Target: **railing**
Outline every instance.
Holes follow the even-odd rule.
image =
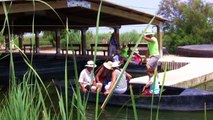
[[[139,51],[139,52],[141,55],[145,55],[146,54],[147,44],[146,43],[142,43],[137,45],[139,46],[137,47]],[[135,46],[135,44],[129,44],[127,45],[128,49],[129,54]]]
[[[65,47],[61,48],[62,54],[65,54],[65,51],[67,55],[68,53],[68,51],[73,49],[74,51],[75,56],[77,53],[77,51],[80,55],[81,53],[81,49],[80,44],[68,44],[68,48]],[[73,48],[72,49],[72,47],[73,47]]]
[[[104,56],[109,55],[107,54],[109,49],[109,44],[97,44],[97,51],[99,51],[103,52]],[[89,52],[90,52],[92,56],[94,51],[95,51],[94,47],[95,49],[95,44],[90,44],[91,49],[87,49],[87,53],[89,56]]]
[[[24,52],[25,54],[28,48],[31,54],[33,52],[31,51],[35,52],[35,44],[34,46],[32,44],[25,44],[23,46],[24,48]],[[32,50],[32,45],[33,47],[33,48]]]

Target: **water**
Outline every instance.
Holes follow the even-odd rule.
[[[159,114],[158,120],[204,120],[204,113],[203,111],[199,112],[184,112],[166,111],[160,111]],[[117,107],[107,106],[103,113],[102,114],[100,118],[100,120],[133,120],[134,118],[134,114],[132,109],[130,108],[125,108],[120,111],[120,113],[118,113],[119,108]],[[138,119],[139,120],[150,120],[150,110],[145,110],[137,109]],[[94,109],[95,104],[89,104],[88,106],[87,115],[88,120],[94,120],[94,114],[95,116]],[[213,118],[213,111],[208,111],[207,114],[207,119],[209,120]],[[156,114],[156,110],[153,110],[152,119],[155,120]],[[118,114],[117,116],[115,115]]]
[[[159,114],[158,120],[204,120],[204,111],[194,112],[185,112],[167,111],[160,111]],[[100,120],[133,120],[134,118],[134,114],[132,109],[130,108],[125,108],[121,110],[117,116],[116,115],[118,112],[120,108],[118,107],[107,106],[100,118]],[[150,110],[145,110],[137,109],[138,119],[141,120],[150,120]],[[213,80],[210,80],[212,81],[196,86],[196,88],[206,90],[213,91]],[[88,119],[90,120],[94,120],[94,115],[95,115],[94,111],[95,109],[94,104],[90,104],[89,103],[87,112],[88,116]],[[207,111],[207,120],[211,120],[213,117],[213,111]],[[154,120],[156,115],[156,110],[153,110],[152,119]]]
[[[107,106],[103,113],[101,115],[99,120],[133,120],[135,119],[134,114],[132,108],[124,108],[120,111],[119,112],[120,108],[119,107]],[[204,111],[186,112],[168,111],[159,111],[159,113],[158,120],[204,120]],[[151,112],[150,110],[138,109],[137,110],[138,119],[141,120],[150,120],[150,116]],[[91,103],[87,106],[89,106],[87,110],[87,116],[88,120],[94,120],[95,111],[95,104],[91,104]],[[213,111],[207,111],[207,120],[211,120],[213,117]],[[152,120],[156,120],[155,119],[157,111],[153,109],[152,114]]]
[[[119,112],[120,108],[119,107],[107,106],[106,106],[105,110],[104,110],[99,119],[100,120],[131,120],[135,119],[134,114],[132,108],[124,108],[120,111]],[[204,111],[194,112],[185,112],[167,111],[160,111],[159,114],[158,120],[204,120]],[[138,120],[150,120],[150,110],[138,109],[137,110]],[[91,103],[89,103],[87,107],[87,116],[88,120],[94,120],[95,116],[95,104]],[[211,81],[195,87],[201,89],[209,90],[213,91],[213,80]],[[213,111],[207,111],[207,120],[211,120],[213,117]],[[152,117],[153,120],[155,119],[156,114],[156,110],[153,110]],[[3,93],[1,90],[0,92],[0,99],[1,101],[3,97]],[[52,91],[50,94],[56,94]],[[54,97],[53,100],[55,100]]]

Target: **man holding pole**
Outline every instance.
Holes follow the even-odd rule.
[[[158,68],[157,67],[157,64],[160,57],[159,50],[158,41],[156,37],[154,37],[154,34],[151,29],[147,29],[147,30],[144,35],[144,39],[148,42],[148,49],[147,54],[145,60],[145,62],[147,57],[149,54],[149,59],[146,64],[146,66],[147,70],[151,68],[154,69]]]

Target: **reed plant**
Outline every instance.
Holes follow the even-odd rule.
[[[39,75],[33,67],[33,52],[29,61],[28,57],[22,51],[18,46],[15,47],[19,49],[24,61],[29,68],[29,69],[25,74],[21,82],[17,83],[14,66],[12,47],[10,45],[10,51],[8,56],[10,57],[10,81],[9,90],[4,99],[1,103],[2,109],[0,110],[0,114],[1,120],[41,120],[39,119],[48,120],[82,120],[86,120],[88,95],[82,96],[80,89],[78,85],[78,75],[76,57],[74,54],[73,57],[74,65],[73,63],[74,71],[74,76],[75,87],[71,84],[68,78],[68,56],[66,53],[65,65],[64,81],[65,89],[65,96],[56,88],[57,99],[59,100],[57,102],[58,110],[54,105],[46,86],[43,82]],[[98,104],[99,98],[99,92],[97,92],[96,99],[95,115],[94,116],[95,120],[99,119],[106,105],[112,94],[112,92],[108,95],[101,107],[101,111]],[[8,13],[12,5],[12,1],[8,7],[4,2],[2,2],[5,14],[5,23],[3,28],[0,32],[4,32],[4,28],[8,26],[9,40],[13,39],[12,33],[10,31]],[[101,0],[97,16],[96,26],[95,51],[94,61],[96,61],[97,45],[99,40],[98,35],[99,31],[100,11],[101,13],[102,0]],[[134,115],[134,119],[138,120],[137,110],[136,108],[135,99],[134,92],[131,86],[130,87],[131,98],[130,102],[132,102]],[[64,24],[57,12],[47,3],[41,0],[31,0],[35,10],[35,2],[39,2],[44,4],[53,10],[62,22]],[[65,28],[66,26],[66,46],[68,50],[69,36],[70,32],[68,28],[69,23],[67,18]],[[126,70],[126,69],[133,55],[133,51],[125,64],[122,73]],[[144,33],[143,32],[133,49],[136,49],[143,37]],[[32,40],[35,41],[34,28],[34,18],[32,21],[32,34],[33,32]],[[145,29],[146,30],[150,25],[155,18],[153,17]],[[157,110],[156,120],[158,120],[159,106]],[[121,74],[116,83],[113,87],[114,88],[121,78]],[[72,96],[68,96],[71,92],[69,88],[73,89],[72,90]],[[160,97],[161,97],[162,93],[163,87],[161,87]],[[163,83],[164,83],[166,72],[166,70],[164,74]],[[150,120],[152,120],[152,108],[151,111]],[[71,46],[73,54],[74,52],[73,46]],[[50,104],[44,103],[49,100]],[[119,111],[115,114],[118,115]],[[158,102],[160,103],[160,98]],[[153,99],[152,102],[153,105]],[[74,114],[77,113],[77,115]],[[203,118],[206,119],[206,117]]]

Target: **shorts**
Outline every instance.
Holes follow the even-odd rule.
[[[127,88],[115,88],[113,92],[113,93],[122,94],[126,92]],[[105,87],[105,90],[109,90],[111,83],[110,81]]]
[[[147,62],[148,65],[155,69],[157,66],[158,61],[160,57],[159,56],[159,55],[155,56],[151,56],[149,60]]]
[[[96,90],[98,88],[96,87],[102,86],[102,83],[96,83],[96,86],[92,85],[86,85],[85,88],[89,91],[92,89]]]
[[[85,87],[89,92],[92,86],[90,85],[86,85]]]
[[[147,96],[151,96],[153,94],[150,93],[150,89],[148,88],[144,90],[142,94]]]

